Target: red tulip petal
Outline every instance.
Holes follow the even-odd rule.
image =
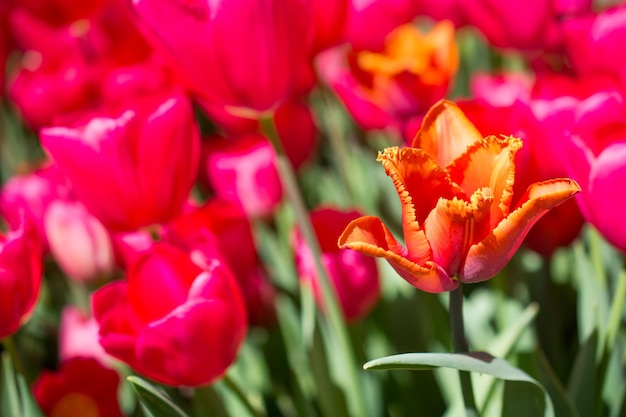
[[[421,148],[435,159],[440,166],[445,167],[475,142],[484,138],[472,123],[467,118],[455,103],[447,100],[441,100],[432,107],[425,116],[420,130],[414,139],[412,145],[413,148]]]
[[[417,288],[426,292],[437,293],[452,290],[458,285],[457,281],[451,279],[443,269],[430,260],[430,250],[423,231],[418,232],[422,239],[422,250],[418,253],[422,258],[407,258],[407,252],[397,241],[385,225],[376,217],[368,216],[352,221],[340,237],[338,243],[341,248],[349,248],[369,256],[380,257],[386,259],[401,277]]]
[[[508,216],[513,193],[513,188],[515,177],[515,165],[514,161],[515,155],[522,145],[521,140],[511,137],[498,138],[494,136],[489,136],[475,143],[449,165],[448,170],[453,181],[460,185],[466,194],[471,195],[480,188],[487,187],[491,189],[494,197],[491,212],[491,228],[495,228],[504,217]]]
[[[402,203],[402,217],[403,231],[409,258],[414,259],[423,259],[424,244],[425,240],[421,225],[441,197],[450,199],[463,193],[452,183],[449,176],[435,161],[432,157],[420,149],[391,147],[380,152],[377,159],[384,167],[388,176],[392,179]]]
[[[465,262],[459,275],[459,279],[463,282],[480,282],[491,278],[505,266],[522,242],[529,230],[539,219],[545,213],[580,191],[580,187],[575,181],[568,179],[555,179],[535,184],[530,186],[521,200],[519,205],[508,217],[501,221],[491,234],[481,242],[471,247]]]
[[[197,386],[207,384],[222,376],[233,361],[246,334],[247,327],[240,314],[239,308],[220,300],[205,300],[195,299],[183,304],[163,319],[152,323],[142,332],[137,341],[137,353],[140,363],[139,371],[160,382],[171,385]]]

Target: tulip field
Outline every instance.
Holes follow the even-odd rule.
[[[625,417],[626,409],[626,2],[605,0],[491,2],[484,0],[0,0],[0,417]]]

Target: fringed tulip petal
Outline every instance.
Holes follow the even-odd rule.
[[[470,195],[476,190],[485,186],[492,190],[494,202],[491,213],[491,225],[493,229],[505,217],[509,214],[509,209],[513,195],[513,188],[515,177],[515,164],[514,160],[516,152],[521,148],[522,144],[520,140],[512,137],[500,138],[489,136],[468,147],[466,151],[453,161],[448,168],[452,181],[460,185],[466,195]]]
[[[459,279],[463,282],[480,282],[491,278],[508,262],[520,245],[530,229],[542,215],[580,191],[580,187],[575,181],[568,179],[556,179],[534,184],[530,186],[517,209],[501,222],[486,239],[470,248],[468,255],[459,275]]]
[[[424,232],[420,232],[423,244],[422,250],[419,254],[421,258],[413,257],[409,260],[407,251],[400,245],[387,228],[376,216],[366,216],[351,222],[340,237],[338,243],[341,248],[349,248],[369,256],[380,257],[386,259],[398,273],[413,286],[426,292],[437,293],[454,289],[458,285],[457,281],[451,279],[443,269],[430,260],[430,250]]]
[[[441,100],[432,107],[424,118],[421,129],[417,134],[413,141],[412,148],[420,148],[434,158],[441,167],[446,166],[465,151],[467,147],[483,138],[477,129],[454,103],[447,100]]]
[[[378,159],[384,167],[388,176],[392,179],[402,203],[403,230],[408,252],[411,258],[421,259],[424,248],[424,240],[421,224],[440,198],[446,198],[450,199],[463,193],[451,181],[448,175],[436,162],[432,157],[419,149],[411,148],[403,148],[391,147],[378,154]]]
[[[431,212],[425,222],[425,233],[431,248],[433,261],[443,268],[451,277],[456,275],[470,247],[475,241],[476,236],[482,234],[493,199],[489,189],[485,188],[477,191],[470,202],[454,198],[453,200],[440,199],[436,206]]]

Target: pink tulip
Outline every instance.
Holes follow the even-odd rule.
[[[217,197],[235,204],[242,209],[250,217],[263,217],[271,214],[282,198],[282,188],[276,167],[276,158],[274,150],[266,138],[258,134],[251,134],[231,140],[220,138],[214,138],[206,142],[204,149],[203,175],[208,179]]]
[[[48,250],[47,236],[44,227],[44,216],[49,204],[58,199],[66,199],[71,197],[71,190],[66,180],[60,173],[54,164],[47,164],[43,167],[36,170],[31,173],[12,177],[5,183],[0,193],[0,212],[13,212],[19,208],[23,210],[31,218],[43,245],[44,251]]]
[[[584,217],[602,233],[607,240],[622,251],[626,251],[626,224],[615,219],[621,219],[626,205],[626,195],[623,190],[623,186],[626,182],[626,108],[623,95],[614,92],[601,91],[590,97],[579,106],[576,117],[576,131],[572,139],[568,154],[570,175],[581,183],[582,193],[576,198]]]
[[[0,340],[16,332],[23,323],[28,320],[38,298],[42,279],[42,253],[41,244],[34,226],[23,210],[19,210],[14,216],[7,216],[11,227],[8,233],[4,234],[0,233]]]
[[[77,281],[90,281],[111,274],[115,266],[115,259],[110,235],[101,222],[88,212],[86,208],[79,202],[71,201],[56,200],[49,205],[44,217],[44,226],[51,252],[53,256],[63,271],[71,278]]]
[[[92,301],[94,315],[100,326],[100,341],[106,352],[128,364],[139,372],[162,383],[172,385],[198,386],[210,383],[222,376],[234,360],[246,334],[247,326],[245,309],[240,291],[230,271],[223,263],[200,250],[188,252],[166,243],[158,243],[129,267],[126,281],[117,281],[96,291]]]
[[[9,84],[9,96],[19,110],[25,122],[35,129],[48,125],[52,125],[58,116],[72,112],[85,107],[96,97],[96,91],[94,83],[95,73],[82,56],[68,53],[64,61],[48,64],[39,51],[30,51],[22,57],[21,65]]]
[[[462,7],[468,23],[482,32],[490,43],[499,48],[509,48],[523,50],[541,50],[558,51],[563,49],[563,39],[560,25],[562,20],[574,16],[587,13],[591,10],[591,0],[576,0],[572,1],[552,0],[548,1],[538,0],[503,2],[488,0],[476,0],[468,2],[463,2]]]
[[[117,117],[93,117],[84,125],[75,128],[65,127],[45,128],[41,133],[42,144],[56,162],[59,168],[70,180],[78,198],[105,226],[113,230],[128,231],[173,219],[179,214],[196,177],[199,155],[199,134],[189,101],[183,96],[175,95],[165,98],[151,97],[127,110]]]
[[[566,20],[563,24],[564,34],[567,50],[567,55],[576,71],[581,75],[600,74],[607,74],[626,85],[626,57],[622,54],[615,52],[623,49],[626,44],[626,27],[623,23],[626,19],[626,5],[622,4],[604,11],[596,15],[592,14]]]
[[[335,45],[341,40],[347,19],[350,0],[312,0],[313,22],[313,39],[312,52],[316,53],[322,50]]]
[[[99,326],[95,319],[76,307],[72,306],[67,306],[62,309],[59,326],[59,338],[58,345],[60,362],[64,362],[75,357],[88,357],[96,359],[103,365],[108,366],[115,360],[105,352],[99,342]]]
[[[80,19],[88,18],[99,12],[106,1],[104,0],[83,1],[77,0],[49,0],[45,1],[35,0],[20,0],[16,2],[17,6],[22,8],[38,18],[44,21],[49,25],[58,26],[68,25]]]
[[[184,4],[175,0],[133,0],[134,8],[141,21],[149,30],[155,43],[169,55],[172,66],[182,74],[184,80],[199,98],[207,104],[230,108],[243,108],[259,112],[271,110],[295,93],[299,86],[305,68],[309,65],[310,44],[312,40],[311,5],[308,0],[224,0],[212,1],[202,0]]]
[[[346,320],[353,321],[360,319],[370,311],[379,299],[380,293],[380,282],[375,260],[357,252],[346,249],[340,249],[337,245],[337,241],[346,225],[362,215],[355,211],[342,211],[332,208],[319,208],[311,213],[311,220],[322,251],[322,262],[330,277]],[[296,240],[297,263],[300,279],[307,285],[312,286],[317,302],[324,308],[324,298],[312,253],[302,238],[299,234]]]
[[[348,15],[344,35],[344,40],[348,41],[355,50],[371,50],[378,51],[384,48],[386,36],[396,28],[413,20],[416,16],[418,12],[419,2],[412,0],[350,0]]]

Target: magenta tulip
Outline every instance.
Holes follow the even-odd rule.
[[[78,198],[107,228],[120,231],[127,231],[171,220],[179,214],[197,175],[200,143],[199,134],[189,101],[183,96],[176,95],[165,99],[153,98],[126,111],[117,117],[94,117],[85,125],[77,127],[59,127],[43,129],[41,133],[42,144],[56,162],[59,168],[70,180]]]
[[[309,0],[250,0],[238,1],[230,0],[183,2],[172,0],[133,0],[134,8],[141,21],[148,28],[157,47],[166,52],[172,65],[182,76],[185,82],[205,104],[231,108],[243,108],[257,112],[264,112],[270,110],[295,93],[299,86],[304,69],[309,65],[309,54],[312,40],[311,7]]]
[[[6,235],[0,233],[0,340],[16,332],[23,323],[28,319],[34,307],[39,294],[42,278],[42,253],[41,244],[36,229],[25,212],[22,209],[9,218],[10,230]]]
[[[328,273],[337,296],[345,318],[349,321],[354,321],[364,317],[374,306],[380,297],[380,282],[375,259],[347,249],[340,249],[337,245],[337,241],[346,225],[362,215],[355,211],[342,211],[334,208],[326,207],[314,210],[311,214],[311,221],[320,244],[322,255],[322,262]],[[299,234],[296,240],[297,265],[301,281],[312,288],[318,304],[324,309],[324,299],[313,256],[309,248]]]

